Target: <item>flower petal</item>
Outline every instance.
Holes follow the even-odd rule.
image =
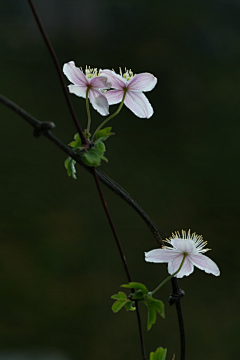
[[[71,61],[63,65],[63,73],[65,74],[69,81],[71,81],[73,84],[85,87],[88,83],[88,81],[86,77],[82,71],[78,68],[75,65],[74,61]]]
[[[69,88],[69,92],[74,94],[80,97],[86,98],[86,95],[87,87],[85,88],[81,86],[77,85],[69,85],[68,88]]]
[[[104,94],[101,93],[101,91],[94,89],[90,89],[89,94],[89,99],[94,109],[98,111],[101,115],[105,116],[109,114],[109,105],[107,100]]]
[[[171,261],[175,259],[176,257],[181,256],[181,259],[183,255],[181,254],[179,254],[179,252],[175,250],[159,249],[155,249],[148,252],[145,252],[145,261],[150,262],[159,263],[163,263]]]
[[[124,102],[127,107],[137,116],[141,118],[150,118],[153,114],[153,109],[151,105],[145,95],[141,93],[131,92],[133,91],[129,91],[126,93],[126,97]]]
[[[105,69],[107,70],[102,70],[101,69],[100,74],[107,77],[107,81],[111,83],[112,84],[112,88],[117,89],[123,89],[126,87],[127,81],[121,76],[117,74],[113,71],[109,70]]]
[[[116,104],[122,101],[123,96],[124,94],[124,90],[111,90],[104,93],[104,94],[106,97],[108,101],[109,105]]]
[[[194,268],[193,264],[189,258],[187,256],[184,261],[183,265],[181,269],[175,276],[178,278],[182,278],[183,276],[187,276],[191,274],[194,270]],[[183,254],[181,254],[168,264],[168,271],[171,275],[172,274],[178,270],[180,266],[181,262],[183,258]]]
[[[92,87],[99,89],[110,89],[111,87],[111,83],[107,82],[107,77],[103,76],[98,76],[91,78],[89,82],[90,83]]]
[[[132,79],[129,80],[128,84],[128,88],[129,90],[142,91],[148,91],[152,90],[155,86],[157,82],[157,78],[152,75],[153,74],[147,73],[136,74]]]
[[[218,267],[215,262],[205,255],[201,254],[197,254],[195,255],[191,255],[189,256],[194,265],[200,269],[205,271],[205,272],[210,274],[210,273],[216,276],[218,276],[220,275],[220,271]]]
[[[188,254],[193,254],[197,253],[195,244],[192,240],[177,238],[173,238],[175,239],[171,239],[171,243],[173,246],[175,248],[182,252],[184,252]]]

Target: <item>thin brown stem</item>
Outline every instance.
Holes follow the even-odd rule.
[[[101,200],[104,210],[106,215],[113,234],[115,239],[116,244],[125,270],[125,272],[129,282],[133,282],[131,277],[129,268],[127,264],[126,258],[123,251],[120,241],[118,236],[112,219],[102,190],[100,184],[95,168],[92,168],[92,171],[95,181]],[[141,347],[143,360],[146,360],[145,350],[141,322],[140,314],[139,309],[137,303],[136,310],[138,322],[138,325],[140,336]]]
[[[132,282],[131,277],[128,265],[119,239],[114,225],[108,208],[107,206],[103,192],[101,188],[98,176],[97,176],[95,168],[93,166],[92,171],[95,181],[101,200],[103,207],[113,234],[115,239],[116,244],[118,248],[120,255],[125,271],[127,277],[129,282]]]
[[[50,53],[57,71],[64,94],[68,107],[76,127],[81,139],[83,144],[87,144],[87,142],[83,134],[81,127],[74,110],[71,102],[70,97],[65,84],[64,79],[61,68],[54,50],[51,44],[45,31],[39,16],[34,5],[32,0],[28,0],[30,6],[38,26],[46,45]]]

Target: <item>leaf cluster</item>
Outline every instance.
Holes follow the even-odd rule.
[[[89,141],[88,139],[90,135],[85,130],[84,135],[88,142],[88,146],[83,146],[82,141],[78,133],[74,135],[74,140],[69,144],[74,152],[80,156],[84,164],[91,167],[96,167],[100,165],[102,160],[108,162],[108,159],[104,155],[106,148],[104,141],[108,139],[112,135],[114,135],[111,127],[107,127],[102,129],[95,134],[95,141]],[[65,160],[64,164],[67,171],[68,176],[72,176],[76,180],[76,171],[75,167],[76,161],[69,157]]]
[[[119,312],[124,306],[127,311],[131,310],[135,310],[135,301],[139,301],[146,305],[148,309],[148,320],[147,329],[150,330],[153,324],[155,324],[157,317],[157,312],[161,317],[165,318],[164,306],[163,302],[152,297],[146,286],[144,284],[135,282],[131,282],[128,284],[124,284],[120,287],[128,288],[132,290],[131,294],[127,296],[124,292],[120,292],[112,296],[111,298],[116,300],[112,306],[112,311],[115,313]]]

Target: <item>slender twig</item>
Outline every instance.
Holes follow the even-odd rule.
[[[83,134],[81,127],[74,110],[71,102],[69,94],[66,88],[66,87],[62,73],[62,71],[59,63],[54,50],[51,44],[45,31],[39,16],[34,5],[32,0],[28,0],[30,6],[38,26],[46,45],[51,55],[58,74],[60,81],[64,94],[70,112],[76,127],[81,139],[83,144],[87,144],[87,142]]]
[[[98,191],[102,202],[103,207],[107,217],[112,231],[116,242],[125,271],[129,282],[131,282],[132,281],[128,265],[119,239],[115,228],[113,222],[107,205],[105,200],[103,192],[100,185],[98,176],[94,167],[91,169],[93,174]]]
[[[175,277],[171,278],[173,293],[171,294],[169,299],[170,305],[174,305],[175,303],[178,320],[180,336],[180,360],[185,360],[186,348],[186,344],[185,333],[183,317],[181,306],[181,299],[185,294],[183,290],[181,290]]]
[[[118,236],[112,219],[102,190],[100,184],[98,176],[95,168],[92,168],[92,171],[95,181],[101,200],[104,210],[109,222],[112,232],[114,236],[115,240],[125,271],[127,277],[129,282],[133,282],[131,277],[129,268],[127,264],[126,258],[123,251],[120,241]],[[144,345],[143,334],[142,330],[140,314],[138,306],[137,305],[136,309],[140,339],[142,354],[143,360],[146,360],[145,348]]]

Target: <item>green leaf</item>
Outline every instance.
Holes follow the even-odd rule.
[[[145,295],[142,291],[143,290],[138,290],[133,293],[132,294],[132,299],[137,300],[145,300],[146,293]]]
[[[74,149],[75,150],[82,147],[82,142],[80,137],[78,133],[74,136],[75,141],[71,141],[73,142],[69,143],[69,146],[73,147]]]
[[[101,141],[99,139],[96,143],[95,141],[95,146],[100,152],[104,153],[106,150],[105,144]]]
[[[165,349],[161,347],[159,347],[155,352],[151,352],[150,355],[150,360],[165,360],[166,358],[167,353],[167,349]]]
[[[67,170],[68,170],[68,166],[70,161],[71,161],[71,157],[69,157],[65,160],[64,165]]]
[[[82,160],[86,165],[91,166],[99,166],[101,162],[101,160],[108,162],[108,160],[104,155],[103,157],[103,153],[95,147],[93,147],[87,152],[82,155]]]
[[[77,179],[76,175],[76,171],[75,167],[76,161],[74,160],[70,157],[69,157],[65,160],[64,165],[67,170],[67,172],[68,176],[72,176],[75,179]]]
[[[74,139],[77,141],[81,141],[81,139],[79,133],[77,133],[74,135]]]
[[[108,162],[108,159],[104,156],[103,156],[100,158],[106,162]]]
[[[133,289],[138,289],[142,291],[144,295],[145,294],[149,293],[148,292],[148,289],[147,288],[144,284],[136,282],[131,282],[128,284],[124,284],[120,286],[123,287]]]
[[[112,128],[113,127],[107,127],[105,128],[104,128],[97,132],[95,135],[96,140],[103,140],[103,141],[107,139],[110,136],[115,134],[111,132]]]
[[[113,299],[119,300],[123,300],[127,299],[127,295],[123,292],[117,292],[119,293],[112,296],[110,297]]]
[[[128,301],[124,306],[126,309],[126,311],[134,311],[137,309],[133,306],[134,304],[134,302],[130,301]]]
[[[164,303],[160,300],[155,299],[149,296],[148,296],[146,300],[146,302],[154,307],[155,309],[159,314],[161,316],[164,318],[165,318]]]
[[[157,314],[155,308],[151,305],[147,303],[146,306],[147,304],[148,310],[148,320],[147,329],[150,330],[153,324],[155,324],[157,316]]]
[[[92,148],[87,152],[83,154],[82,159],[85,164],[89,166],[99,166],[101,162],[102,153],[98,150],[96,148]]]
[[[129,300],[117,300],[112,306],[112,308],[111,308],[114,313],[116,313],[120,311],[125,305]]]

